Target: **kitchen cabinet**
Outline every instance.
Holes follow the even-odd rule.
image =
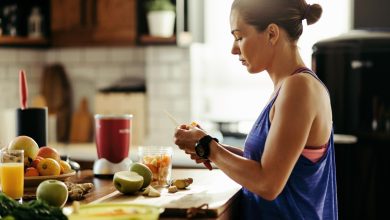
[[[2,0],[0,3],[0,46],[5,47],[47,47],[49,44],[50,31],[49,27],[50,21],[50,0],[37,0],[33,1],[13,0]],[[33,19],[33,11],[36,12]]]
[[[133,45],[136,43],[137,29],[136,0],[74,0],[70,1],[62,0],[51,0],[51,23],[52,45],[56,47],[77,46],[103,46],[126,45]]]

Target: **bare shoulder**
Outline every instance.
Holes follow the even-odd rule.
[[[313,96],[318,98],[318,95],[324,92],[325,91],[325,87],[320,83],[320,81],[311,75],[306,73],[298,73],[285,79],[281,92],[286,93],[290,95],[295,95],[307,97]]]

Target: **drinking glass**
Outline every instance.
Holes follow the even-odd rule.
[[[149,167],[152,172],[153,176],[151,184],[153,186],[167,186],[171,178],[172,166],[172,158],[173,148],[169,146],[138,146],[138,153],[139,161]]]
[[[0,152],[0,175],[2,192],[8,196],[14,199],[22,199],[23,195],[24,185],[24,151],[20,150],[2,149]]]

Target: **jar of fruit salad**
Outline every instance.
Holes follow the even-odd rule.
[[[145,164],[152,172],[153,176],[151,184],[153,186],[167,186],[171,178],[172,168],[172,158],[173,148],[169,146],[138,146],[138,152],[139,162]]]

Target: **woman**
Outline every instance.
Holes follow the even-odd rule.
[[[235,0],[232,5],[230,18],[231,28],[234,39],[232,54],[236,55],[250,73],[258,73],[266,70],[274,83],[274,91],[267,105],[258,117],[246,139],[244,150],[221,144],[199,127],[183,125],[176,129],[174,140],[176,144],[188,154],[198,163],[212,161],[227,175],[243,187],[242,205],[245,219],[337,219],[337,202],[332,117],[329,95],[326,88],[313,72],[305,66],[298,51],[297,42],[302,32],[302,21],[306,19],[309,25],[316,22],[321,15],[322,9],[318,4],[310,5],[303,0]]]

